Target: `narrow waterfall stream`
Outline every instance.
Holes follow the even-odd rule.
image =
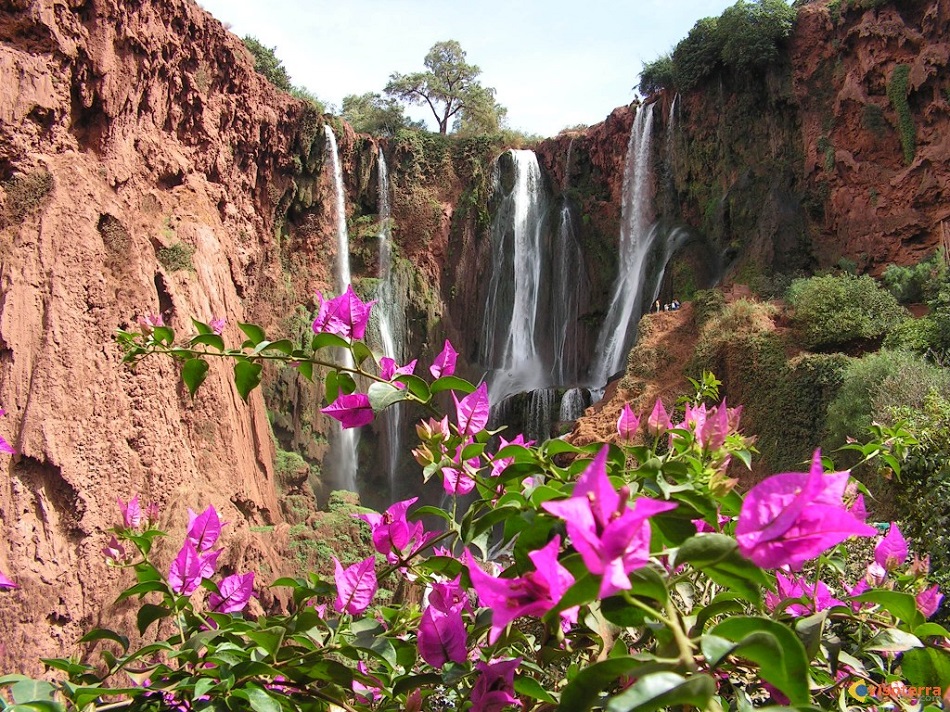
[[[388,170],[384,154],[380,149],[377,160],[378,196],[378,217],[380,225],[378,236],[378,256],[379,278],[376,310],[382,350],[384,355],[395,360],[398,365],[402,365],[404,334],[402,309],[396,294],[392,265],[390,188]],[[387,408],[381,416],[384,434],[385,466],[389,481],[390,499],[395,500],[397,493],[398,468],[401,449],[401,439],[403,423],[403,404],[399,403]]]
[[[326,123],[325,130],[327,149],[331,158],[335,191],[337,240],[337,257],[335,267],[335,284],[338,294],[342,294],[351,283],[349,256],[349,241],[346,220],[346,204],[342,170],[336,139],[330,126]],[[357,428],[343,429],[339,424],[335,424],[331,440],[330,467],[336,486],[351,491],[357,492],[358,446],[359,433]],[[352,356],[349,351],[341,351],[341,357],[344,365],[353,368]]]

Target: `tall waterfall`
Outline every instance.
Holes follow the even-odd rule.
[[[591,382],[596,385],[604,385],[610,376],[622,368],[624,359],[633,339],[635,326],[642,313],[642,288],[648,256],[660,231],[654,224],[652,207],[653,179],[651,141],[653,118],[653,105],[640,107],[636,115],[628,144],[623,183],[623,194],[618,273],[607,315],[597,342],[596,359],[591,371]]]
[[[492,227],[492,271],[482,329],[482,356],[484,364],[494,370],[488,384],[493,401],[498,402],[508,395],[542,386],[544,378],[536,331],[542,274],[542,240],[544,225],[544,199],[541,173],[536,155],[531,150],[510,150],[514,167],[514,183],[509,193],[500,201]],[[501,170],[497,162],[493,176],[496,194],[502,191]]]
[[[387,166],[383,152],[378,150],[378,190],[377,197],[380,228],[378,235],[379,271],[378,301],[375,310],[378,316],[378,325],[383,353],[402,366],[404,337],[402,325],[402,312],[396,293],[392,268],[390,187]],[[397,474],[401,444],[402,418],[402,404],[398,403],[386,409],[381,416],[385,439],[385,465],[389,481],[391,500],[396,497]]]
[[[335,268],[335,278],[338,294],[342,294],[351,283],[349,259],[349,244],[346,220],[345,194],[342,171],[336,139],[331,127],[326,123],[325,130],[327,149],[331,157],[333,172],[337,221],[337,256]],[[330,465],[338,486],[346,490],[357,491],[358,445],[358,432],[355,428],[345,429],[337,425],[331,444],[331,456],[335,461]],[[354,365],[351,353],[346,350],[341,353],[343,365],[351,369]]]

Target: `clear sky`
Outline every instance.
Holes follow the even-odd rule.
[[[497,90],[497,100],[508,109],[508,125],[532,134],[553,135],[565,127],[602,121],[613,108],[630,103],[642,64],[670,51],[700,17],[717,16],[735,0],[495,0],[222,0],[199,0],[200,4],[240,36],[250,34],[276,50],[296,85],[303,85],[319,97],[339,107],[344,95],[381,92],[392,72],[422,71],[424,55],[435,42],[452,39],[460,41],[469,61],[482,68],[481,83]],[[414,118],[426,118],[425,109],[413,110]]]

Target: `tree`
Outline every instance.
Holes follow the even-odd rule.
[[[357,132],[390,137],[395,135],[402,128],[419,129],[425,128],[421,122],[413,121],[406,116],[402,108],[394,98],[384,98],[379,93],[368,92],[361,95],[349,95],[343,98],[341,115]]]
[[[451,119],[457,119],[462,127],[467,123],[487,129],[500,124],[504,109],[494,102],[494,89],[482,86],[478,79],[481,70],[476,66],[465,62],[466,54],[457,41],[450,40],[436,43],[425,56],[424,63],[428,71],[405,75],[393,73],[385,89],[386,94],[411,104],[428,105],[438,124],[440,133],[447,134]]]
[[[722,39],[721,60],[738,75],[757,72],[777,61],[781,55],[781,45],[790,35],[794,27],[797,11],[783,0],[756,0],[752,2],[740,1],[726,9],[719,18],[719,34]]]
[[[289,93],[294,89],[288,73],[286,69],[276,55],[276,48],[269,48],[264,45],[255,37],[248,35],[243,40],[245,45],[255,58],[255,70],[266,78],[277,87]]]

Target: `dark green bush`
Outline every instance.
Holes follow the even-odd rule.
[[[721,58],[725,66],[738,75],[749,73],[761,73],[764,68],[780,59],[782,45],[792,32],[798,11],[783,0],[761,0],[750,2],[740,0],[736,4],[726,9],[719,18],[718,31],[722,38]]]
[[[916,354],[886,349],[851,361],[845,372],[841,387],[828,409],[827,422],[828,435],[826,446],[833,448],[843,445],[847,437],[866,432],[872,421],[890,425],[895,422],[894,411],[901,408],[921,408],[933,394],[950,393],[950,372],[926,361]]]
[[[640,74],[638,89],[639,93],[645,97],[664,89],[676,88],[675,66],[671,54],[666,54],[653,61],[645,64]]]
[[[785,296],[794,311],[793,321],[800,334],[803,345],[811,349],[825,349],[843,346],[855,341],[881,338],[904,318],[904,311],[890,293],[880,287],[872,277],[844,274],[822,276],[794,280]]]
[[[710,75],[720,67],[721,63],[722,35],[718,32],[718,20],[714,18],[705,18],[698,21],[689,32],[686,38],[680,41],[675,48],[672,55],[676,85],[679,90],[686,91],[693,89],[706,77]]]
[[[934,255],[916,265],[908,267],[889,265],[885,271],[882,280],[884,285],[895,297],[902,304],[920,303],[935,298],[941,288],[948,283],[950,276],[942,251],[938,250]]]
[[[243,38],[244,43],[255,58],[255,70],[266,78],[278,88],[288,93],[293,90],[293,85],[286,69],[276,55],[276,48],[270,48],[265,46],[255,37],[248,35]]]

